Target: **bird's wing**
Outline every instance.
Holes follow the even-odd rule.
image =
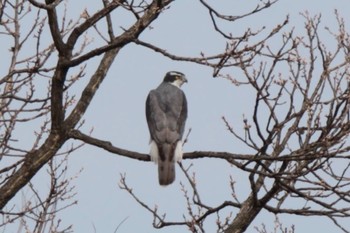
[[[156,143],[160,143],[162,142],[164,137],[165,137],[164,132],[163,133],[166,123],[166,116],[160,105],[160,99],[157,92],[158,91],[152,90],[149,94],[146,101],[146,117],[152,141],[154,139]]]
[[[179,141],[182,137],[184,126],[187,115],[187,105],[184,94],[182,90],[172,85],[168,84],[161,87],[160,92],[162,93],[162,97],[160,101],[161,102],[161,106],[165,113],[166,117],[165,128],[166,126],[166,142],[173,144]]]
[[[178,131],[180,135],[181,139],[182,137],[184,132],[186,119],[187,119],[187,102],[185,94],[181,90],[182,94],[182,107],[180,113],[180,114],[177,121],[178,127]]]

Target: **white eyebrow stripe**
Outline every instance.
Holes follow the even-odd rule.
[[[183,76],[185,75],[179,72],[171,71],[173,72],[168,73],[173,76],[178,75]]]

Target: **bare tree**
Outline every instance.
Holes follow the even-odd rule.
[[[102,0],[102,8],[91,13],[83,9],[76,20],[69,20],[62,0],[47,0],[43,3],[35,0],[2,0],[0,9],[1,35],[13,42],[8,48],[11,55],[7,71],[3,71],[1,79],[0,118],[1,136],[0,203],[3,227],[16,220],[22,221],[21,225],[33,232],[57,232],[61,221],[54,218],[57,211],[74,203],[74,186],[69,185],[69,179],[64,176],[69,155],[82,145],[73,144],[68,151],[60,149],[71,139],[96,146],[115,154],[144,161],[150,161],[148,155],[117,147],[80,130],[83,116],[121,48],[131,43],[142,46],[176,61],[185,61],[213,68],[213,76],[227,79],[236,89],[245,86],[254,92],[256,97],[252,107],[252,113],[245,113],[240,128],[233,127],[228,119],[222,118],[229,131],[250,153],[244,154],[210,151],[197,151],[185,154],[184,159],[214,158],[223,160],[248,176],[250,193],[242,201],[237,198],[234,179],[228,184],[232,190],[232,199],[223,201],[219,206],[209,206],[202,198],[191,170],[179,164],[187,178],[190,190],[184,184],[182,190],[189,211],[182,220],[170,220],[140,199],[128,185],[124,175],[121,179],[120,187],[128,192],[137,202],[154,216],[154,228],[160,228],[180,225],[187,226],[190,232],[206,232],[203,223],[211,216],[216,216],[218,232],[236,233],[245,231],[262,209],[275,214],[288,214],[327,217],[344,232],[350,232],[342,224],[342,219],[350,216],[349,199],[349,143],[347,139],[350,131],[349,112],[349,58],[350,39],[341,16],[336,13],[339,28],[335,31],[327,30],[338,46],[331,50],[322,42],[319,26],[321,18],[305,14],[305,36],[298,35],[292,30],[283,31],[289,19],[270,29],[246,30],[243,35],[234,35],[220,27],[220,22],[234,23],[273,6],[277,1],[266,1],[247,13],[239,16],[222,14],[204,0],[199,1],[207,11],[215,31],[227,41],[226,49],[219,54],[188,57],[170,53],[166,49],[142,40],[138,37],[174,1],[168,0],[138,1]],[[122,9],[134,17],[134,23],[117,34],[110,14],[117,9]],[[32,178],[46,165],[51,186],[44,196],[31,182]],[[35,200],[25,200],[21,211],[15,211],[8,203],[25,187],[30,190]],[[29,123],[36,135],[27,147],[22,145],[20,136],[16,135],[16,126]],[[68,91],[84,77],[89,79],[79,98],[70,95]],[[86,64],[93,58],[100,60],[93,74],[85,75]],[[93,32],[101,38],[102,44],[92,46],[85,35]],[[294,228],[287,230],[278,224],[274,232],[293,232]],[[30,27],[23,27],[27,18],[34,19]],[[70,226],[61,228],[60,232],[70,231]],[[269,44],[272,39],[279,40],[278,44]],[[38,88],[45,87],[47,91],[39,93]],[[28,225],[28,219],[34,220],[34,226]],[[57,205],[62,200],[66,202],[58,209]],[[268,232],[264,226],[259,232]],[[300,204],[289,207],[291,202]]]

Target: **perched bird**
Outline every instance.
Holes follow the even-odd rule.
[[[150,155],[152,160],[158,164],[159,184],[162,185],[170,185],[175,179],[175,162],[180,161],[183,153],[182,148],[182,137],[184,132],[186,117],[187,119],[187,101],[184,93],[180,88],[187,80],[183,73],[175,71],[171,71],[166,74],[162,83],[155,89],[150,91],[146,101],[146,117],[151,137],[150,144]]]

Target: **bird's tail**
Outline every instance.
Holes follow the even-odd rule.
[[[159,184],[162,185],[168,185],[172,183],[175,179],[175,164],[174,155],[175,149],[174,145],[170,144],[163,144],[159,149],[158,170],[159,180]]]

